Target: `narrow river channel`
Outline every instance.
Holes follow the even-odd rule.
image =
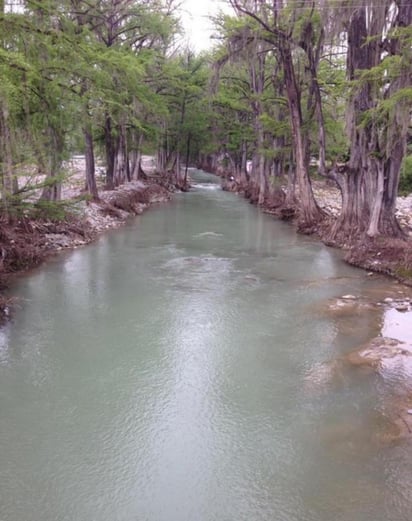
[[[343,264],[339,253],[312,239],[296,235],[291,226],[263,214],[242,199],[219,190],[214,177],[196,173],[194,192],[176,195],[171,203],[154,208],[122,229],[110,232],[90,246],[62,255],[20,280],[12,291],[22,299],[13,321],[0,331],[0,521],[410,521],[412,514],[412,458],[408,444],[384,442],[387,427],[380,399],[382,383],[378,376],[353,369],[325,381],[315,371],[325,362],[337,359],[380,331],[381,319],[374,313],[346,322],[322,311],[329,299],[350,293],[360,296],[389,282]]]

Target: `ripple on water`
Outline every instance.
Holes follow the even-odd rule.
[[[77,253],[71,270],[60,270],[58,262],[40,271],[48,276],[28,278],[22,285],[22,293],[31,300],[0,340],[0,396],[1,402],[0,457],[0,518],[9,521],[35,520],[164,521],[409,521],[411,500],[410,455],[406,447],[379,444],[379,437],[388,436],[384,380],[371,371],[365,378],[361,368],[348,368],[339,357],[364,342],[374,329],[378,311],[355,306],[344,317],[321,312],[316,303],[347,293],[361,295],[371,279],[342,264],[336,253],[298,235],[233,195],[219,192],[217,184],[198,187],[198,194],[179,194],[173,203],[143,215],[137,228],[132,225]],[[86,295],[82,289],[99,285],[100,291]],[[339,363],[325,366],[320,362],[339,358]]]
[[[211,191],[216,191],[221,190],[221,186],[218,184],[211,183],[199,184],[195,183],[191,185],[194,190]]]
[[[223,235],[224,234],[211,231],[208,231],[200,233],[194,235],[193,237],[196,238],[206,238],[204,237],[213,238],[217,238],[219,239],[223,237]]]

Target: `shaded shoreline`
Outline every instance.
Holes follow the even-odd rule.
[[[350,242],[345,238],[338,238],[332,241],[329,238],[331,226],[336,219],[340,212],[340,197],[336,188],[327,185],[327,181],[318,181],[312,184],[316,201],[325,214],[325,218],[309,230],[296,228],[298,232],[315,236],[328,246],[340,249],[344,252],[344,260],[351,265],[369,271],[386,275],[393,278],[406,285],[412,286],[412,195],[402,202],[402,211],[398,212],[398,218],[407,236],[406,240],[379,237],[375,238],[364,238],[360,241],[354,240]],[[284,208],[282,200],[269,202],[259,205],[251,198],[249,193],[232,179],[227,179],[224,175],[214,174],[220,177],[223,190],[233,192],[248,199],[252,204],[256,204],[262,211],[282,220],[290,221],[295,224],[295,209]]]
[[[4,291],[12,281],[13,277],[26,272],[40,265],[49,258],[64,250],[74,249],[89,244],[106,231],[122,226],[130,217],[140,215],[153,205],[169,201],[172,194],[171,190],[164,187],[156,181],[134,181],[123,185],[111,191],[102,191],[98,202],[72,200],[72,207],[65,218],[60,220],[22,218],[11,224],[1,223],[0,228],[0,290]],[[1,293],[0,298],[0,322],[8,319],[16,300]]]

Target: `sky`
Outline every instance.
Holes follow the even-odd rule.
[[[208,16],[217,14],[223,3],[222,0],[183,0],[182,5],[182,22],[188,38],[195,50],[200,51],[208,48],[212,46],[214,41],[209,38],[213,32],[213,28]]]

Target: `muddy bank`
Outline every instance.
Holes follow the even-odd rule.
[[[12,223],[0,223],[0,290],[4,290],[14,274],[23,272],[37,266],[50,256],[62,250],[75,248],[88,244],[106,230],[118,227],[125,223],[129,217],[141,214],[152,205],[168,201],[171,197],[171,191],[165,188],[154,180],[145,182],[139,181],[130,182],[111,191],[101,191],[99,202],[90,202],[74,199],[67,204],[66,216],[62,219],[57,220],[29,217],[21,218]],[[13,300],[0,294],[0,320],[8,316]],[[72,189],[69,194],[76,197],[78,194]]]

